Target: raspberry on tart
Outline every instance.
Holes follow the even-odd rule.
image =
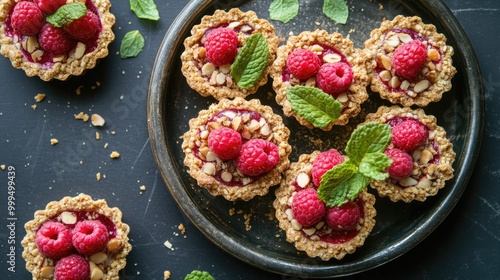
[[[362,246],[375,225],[376,211],[374,207],[375,201],[375,196],[369,193],[364,189],[356,199],[335,207],[328,207],[318,197],[316,187],[312,181],[313,163],[322,152],[315,151],[310,154],[302,154],[297,162],[293,162],[285,173],[279,188],[275,192],[276,198],[273,203],[279,223],[279,227],[285,231],[287,241],[294,244],[297,249],[305,252],[310,257],[318,257],[326,261],[334,258],[340,260],[347,254],[353,254],[358,247]]]
[[[294,116],[300,124],[312,129],[315,125],[293,110],[292,105],[287,98],[287,90],[295,86],[306,86],[317,87],[327,94],[331,95],[342,104],[343,108],[340,116],[321,129],[328,131],[335,125],[346,125],[350,118],[356,116],[361,110],[360,106],[368,97],[366,88],[369,83],[366,67],[366,55],[362,50],[355,48],[352,41],[336,32],[331,34],[324,30],[317,30],[313,32],[305,31],[296,36],[290,36],[286,43],[278,48],[276,59],[273,64],[270,74],[273,79],[273,89],[275,90],[277,103],[283,107],[283,111],[286,116]],[[317,58],[320,62],[317,69]],[[315,57],[311,58],[314,53]]]
[[[290,132],[283,123],[282,118],[274,113],[271,107],[262,105],[258,99],[248,100],[238,97],[233,100],[223,99],[216,104],[212,104],[207,110],[200,111],[197,117],[189,120],[189,129],[183,136],[182,148],[185,154],[184,164],[189,168],[189,174],[196,180],[198,185],[214,196],[222,195],[225,199],[232,201],[239,199],[248,201],[257,195],[261,196],[267,194],[270,187],[279,184],[282,172],[289,167],[289,156],[291,152],[291,147],[288,143]],[[236,145],[240,149],[234,149]]]
[[[13,67],[24,70],[28,76],[39,76],[42,80],[47,81],[54,79],[65,80],[69,77],[83,74],[85,70],[94,68],[98,60],[108,55],[108,46],[115,38],[112,28],[115,22],[115,17],[110,11],[111,3],[107,0],[68,1],[62,0],[28,0],[24,1],[12,0],[0,0],[0,35],[1,53],[11,61]],[[82,16],[71,21],[64,21],[59,17],[51,17],[60,9],[71,9],[78,5],[83,8]]]
[[[388,100],[394,104],[400,104],[404,106],[417,105],[423,107],[432,102],[440,101],[443,93],[448,91],[452,88],[451,80],[457,71],[452,64],[453,47],[446,45],[446,38],[443,34],[437,33],[435,25],[429,24],[424,24],[419,16],[407,17],[399,15],[392,20],[384,20],[380,27],[372,31],[369,39],[365,41],[365,52],[369,58],[368,63],[372,91],[379,93],[381,97]]]
[[[393,138],[385,153],[394,161],[388,169],[390,177],[382,181],[371,180],[371,186],[377,190],[380,196],[387,196],[393,202],[399,201],[410,202],[414,200],[423,201],[429,196],[435,196],[439,190],[445,186],[445,182],[453,177],[453,163],[456,156],[451,142],[446,137],[446,132],[442,127],[437,125],[436,118],[430,115],[426,115],[422,109],[412,109],[408,107],[400,107],[395,105],[391,107],[380,106],[377,112],[366,115],[365,123],[374,121],[389,124],[392,130]]]
[[[104,200],[93,200],[89,195],[81,194],[75,197],[65,197],[59,201],[53,201],[47,204],[46,209],[36,211],[33,219],[25,224],[26,234],[21,243],[24,248],[22,255],[26,262],[26,269],[32,273],[33,279],[87,279],[92,275],[92,279],[118,279],[118,273],[126,264],[126,257],[132,248],[128,240],[129,226],[121,221],[122,213],[118,208],[110,208]]]
[[[269,69],[275,58],[277,48],[279,41],[274,28],[267,20],[258,18],[255,12],[251,11],[243,12],[236,7],[228,11],[216,10],[214,14],[203,17],[200,24],[193,26],[190,37],[186,38],[184,42],[185,49],[181,56],[182,66],[182,72],[189,86],[203,96],[212,96],[218,100],[225,98],[245,97],[256,92],[259,87],[267,83]],[[237,54],[242,48],[249,37],[255,34],[261,34],[267,42],[269,54],[265,68],[259,79],[252,85],[248,87],[240,87],[231,74],[232,65]]]

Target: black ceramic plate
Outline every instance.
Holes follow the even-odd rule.
[[[455,48],[454,64],[458,71],[453,80],[453,89],[444,95],[442,100],[425,108],[426,113],[437,116],[438,124],[445,128],[457,154],[454,166],[455,175],[438,194],[422,203],[392,203],[386,198],[378,198],[375,206],[378,212],[376,226],[362,248],[340,260],[323,261],[310,258],[286,242],[284,233],[278,228],[276,219],[269,219],[273,214],[274,187],[267,196],[256,198],[248,202],[229,202],[220,197],[213,197],[196,185],[196,181],[189,176],[183,162],[180,136],[188,130],[188,121],[216,100],[202,97],[190,88],[181,73],[180,55],[183,50],[183,40],[188,36],[192,26],[199,23],[202,16],[212,14],[215,9],[228,9],[236,6],[243,10],[253,10],[262,18],[269,18],[268,8],[271,1],[218,1],[194,0],[189,3],[170,27],[159,50],[152,74],[148,99],[148,123],[151,142],[157,165],[169,190],[181,209],[208,239],[233,256],[257,267],[277,273],[306,277],[329,277],[347,275],[367,270],[383,264],[405,253],[424,239],[442,222],[455,205],[466,187],[478,154],[483,124],[483,93],[478,65],[470,43],[456,19],[442,2],[435,0],[407,1],[399,0],[348,1],[350,13],[347,25],[336,24],[324,16],[320,10],[324,0],[301,1],[299,16],[286,24],[271,20],[281,38],[286,39],[292,30],[296,34],[304,30],[325,29],[330,32],[337,31],[352,38],[356,47],[363,48],[363,43],[369,36],[371,30],[378,27],[383,19],[390,19],[399,14],[421,16],[424,22],[435,24],[439,32],[447,36],[449,45]],[[290,161],[296,161],[301,153],[310,153],[315,149],[324,150],[333,147],[343,150],[343,146],[337,147],[336,134],[347,133],[345,127],[336,127],[330,132],[308,129],[299,125],[294,118],[283,118],[292,133],[290,141],[293,149]],[[274,109],[275,113],[282,114],[282,109],[275,102],[270,83],[248,98],[257,98]],[[379,105],[391,105],[372,93],[369,100],[363,106],[363,114],[375,111]],[[351,121],[347,127],[352,127],[362,121],[360,117]],[[247,220],[245,214],[251,214],[251,218]],[[232,216],[230,210],[237,211]]]

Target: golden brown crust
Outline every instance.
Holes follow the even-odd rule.
[[[24,70],[27,76],[39,76],[42,80],[47,81],[54,79],[61,80],[65,80],[71,76],[78,76],[84,73],[85,70],[94,68],[98,60],[108,55],[108,46],[115,38],[112,28],[116,21],[115,17],[110,11],[111,4],[109,0],[92,0],[98,10],[102,25],[102,31],[99,36],[96,49],[80,57],[76,53],[76,47],[66,56],[62,58],[62,62],[56,62],[49,67],[33,62],[27,61],[21,51],[21,47],[28,39],[28,37],[20,38],[13,38],[6,35],[6,26],[4,22],[12,8],[20,0],[0,0],[0,35],[1,53],[11,61],[13,67]],[[72,2],[78,0],[67,0]]]
[[[54,267],[55,261],[40,254],[35,243],[35,235],[37,230],[46,222],[56,217],[65,211],[71,211],[94,212],[105,216],[114,222],[117,231],[116,236],[121,242],[121,248],[116,252],[112,254],[108,262],[103,279],[109,280],[114,279],[119,279],[118,272],[126,266],[126,257],[132,248],[128,236],[130,229],[128,225],[122,222],[122,213],[117,207],[109,208],[105,200],[93,200],[89,195],[81,194],[75,197],[65,197],[58,201],[53,201],[47,204],[45,210],[39,210],[34,213],[34,219],[25,224],[26,235],[21,242],[24,249],[22,255],[26,262],[26,269],[32,273],[33,279],[53,279],[53,274],[48,277],[44,277],[47,272],[47,267]]]
[[[380,27],[371,32],[370,37],[364,44],[366,53],[369,58],[367,67],[370,71],[371,85],[371,90],[375,92],[379,92],[381,97],[390,101],[395,104],[401,104],[405,106],[417,105],[422,107],[426,106],[431,102],[439,101],[442,97],[443,93],[448,91],[452,88],[451,80],[457,71],[452,64],[452,56],[455,50],[450,46],[446,45],[446,37],[442,34],[436,32],[436,27],[431,24],[424,24],[419,16],[406,17],[399,15],[392,20],[387,20],[383,21]],[[413,39],[403,33],[394,32],[398,29],[409,29],[415,31],[427,47],[428,51],[427,65],[417,77],[411,81],[397,75],[391,65],[391,61],[394,50],[400,45]],[[420,82],[420,86],[415,86]],[[392,85],[391,89],[388,85]]]
[[[439,190],[445,186],[445,181],[453,178],[453,169],[452,165],[456,156],[451,142],[446,137],[446,131],[441,127],[437,125],[436,118],[431,115],[426,115],[422,108],[413,110],[407,107],[402,108],[396,105],[391,107],[380,106],[376,113],[368,114],[365,122],[370,122],[374,121],[383,123],[397,116],[417,119],[429,129],[428,143],[422,147],[418,148],[410,154],[414,162],[414,170],[410,176],[397,182],[389,178],[383,181],[379,181],[373,180],[370,185],[377,190],[380,196],[387,196],[394,202],[399,201],[410,202],[414,200],[423,201],[429,196],[433,196],[437,194]],[[431,162],[426,155],[435,155],[437,151],[440,156],[438,163]],[[403,188],[400,184],[409,185]],[[436,152],[433,146],[438,147]],[[389,148],[393,145],[390,143]]]
[[[291,206],[292,197],[295,192],[295,186],[292,182],[296,180],[298,173],[306,173],[311,177],[310,173],[313,161],[321,151],[315,151],[311,154],[304,154],[299,157],[299,161],[291,164],[289,169],[286,171],[279,188],[275,192],[276,198],[273,203],[280,228],[286,232],[287,241],[294,244],[297,249],[306,252],[309,257],[318,257],[326,261],[332,258],[340,260],[347,254],[351,254],[355,252],[356,248],[362,246],[375,225],[376,208],[374,208],[375,200],[375,196],[365,191],[360,194],[365,206],[364,211],[365,215],[358,225],[359,232],[354,238],[344,243],[339,244],[335,244],[322,241],[314,237],[314,233],[311,235],[306,234],[301,228],[294,225],[294,221],[287,213]],[[309,183],[307,187],[312,187],[312,183]]]
[[[302,117],[293,110],[289,101],[286,96],[286,91],[293,85],[300,83],[297,78],[294,82],[283,81],[282,76],[283,71],[286,67],[286,61],[289,55],[296,49],[309,49],[317,53],[322,53],[321,45],[335,48],[348,58],[347,59],[353,70],[353,82],[349,88],[350,94],[342,94],[337,98],[344,106],[341,116],[322,129],[326,131],[331,130],[334,125],[343,125],[347,124],[350,118],[356,116],[361,110],[360,105],[367,100],[368,96],[366,88],[369,82],[366,67],[366,56],[362,50],[353,47],[354,43],[337,32],[330,34],[324,30],[316,30],[314,31],[305,31],[296,36],[289,37],[286,44],[278,48],[277,57],[273,64],[270,74],[273,79],[273,87],[276,92],[276,99],[277,103],[283,106],[283,111],[286,116],[294,116],[300,124],[310,128],[314,128],[313,124]],[[314,86],[314,79],[310,79],[302,84],[305,85],[310,85]]]
[[[200,111],[198,117],[189,121],[190,129],[183,136],[182,148],[185,153],[184,163],[189,169],[189,174],[196,179],[199,186],[206,189],[214,196],[221,195],[226,199],[232,201],[239,199],[248,200],[257,195],[261,196],[267,194],[270,187],[279,184],[282,172],[289,167],[289,156],[292,150],[288,142],[290,131],[283,123],[279,115],[274,114],[271,107],[262,105],[259,100],[255,99],[248,101],[238,97],[233,100],[223,99],[218,103],[212,105],[206,110]],[[209,151],[207,140],[210,129],[217,128],[214,126],[227,126],[239,131],[244,139],[260,138],[268,140],[278,146],[281,161],[269,172],[260,176],[256,179],[246,177],[235,170],[231,170],[231,165],[219,159],[215,161],[204,161],[200,158],[207,158]],[[254,123],[244,117],[224,117],[208,124],[208,120],[218,113],[228,109],[237,110],[249,110],[259,113],[264,121]],[[207,166],[232,173],[236,176],[241,176],[242,186],[228,186],[216,180],[208,170]]]
[[[237,8],[233,8],[227,12],[217,9],[213,15],[203,17],[200,24],[192,27],[191,36],[185,39],[184,44],[185,49],[181,56],[182,64],[182,72],[186,79],[189,86],[198,92],[201,96],[212,96],[218,100],[225,98],[245,97],[256,92],[259,87],[267,83],[269,70],[270,66],[274,60],[276,55],[276,51],[279,41],[275,33],[274,27],[265,19],[259,19],[254,11],[243,12]],[[266,68],[261,78],[253,87],[246,89],[239,87],[229,73],[229,65],[215,66],[206,60],[203,44],[204,36],[208,29],[220,26],[223,24],[228,24],[228,28],[238,28],[248,26],[252,29],[251,34],[260,33],[267,39],[269,50],[269,56]],[[238,36],[238,47],[241,48],[244,44],[249,35],[244,32],[237,32]],[[210,70],[202,71],[203,65],[207,65]],[[218,75],[223,78],[217,78]]]

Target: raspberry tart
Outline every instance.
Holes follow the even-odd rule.
[[[256,92],[258,88],[267,82],[269,69],[275,58],[278,41],[274,28],[267,20],[258,18],[254,11],[243,12],[236,7],[227,12],[222,10],[216,10],[213,15],[203,17],[200,24],[193,27],[191,31],[191,36],[185,39],[184,43],[185,49],[181,56],[182,64],[182,73],[186,78],[188,85],[203,96],[212,96],[218,100],[225,98],[245,97]],[[245,68],[245,64],[251,64],[253,67]],[[246,61],[245,57],[251,59]]]
[[[234,100],[222,99],[219,103],[211,105],[207,110],[200,111],[198,117],[190,120],[189,125],[190,129],[183,136],[182,148],[185,153],[184,163],[189,169],[189,173],[197,182],[200,187],[207,189],[209,193],[215,196],[221,195],[226,199],[232,201],[239,199],[248,200],[257,195],[261,196],[267,194],[270,187],[279,184],[282,172],[289,167],[289,156],[291,152],[291,147],[288,143],[290,132],[284,125],[280,116],[273,113],[272,107],[261,105],[260,101],[255,99],[248,101],[237,96]]]
[[[121,221],[122,213],[118,208],[110,208],[104,200],[93,200],[89,195],[81,194],[75,197],[65,197],[59,201],[50,202],[45,209],[36,211],[33,219],[25,224],[26,235],[22,241],[24,249],[22,255],[26,262],[26,269],[32,273],[33,279],[119,279],[118,273],[126,264],[126,258],[132,247],[128,241],[129,226]]]
[[[388,196],[392,202],[400,201],[409,202],[414,200],[423,201],[428,197],[436,195],[440,189],[445,186],[445,182],[453,177],[453,164],[456,155],[451,142],[446,137],[446,131],[436,123],[436,118],[430,115],[426,115],[422,109],[413,110],[407,107],[402,108],[397,105],[390,107],[381,106],[376,112],[366,115],[366,122],[373,122],[388,123],[391,127],[392,139],[385,152],[393,161],[387,170],[390,177],[384,180],[372,180],[371,186],[377,190],[380,196]]]
[[[110,11],[111,3],[107,0],[30,0],[26,1],[10,0],[0,0],[0,34],[1,54],[10,59],[14,67],[25,71],[28,76],[39,76],[42,80],[47,81],[54,79],[65,80],[69,77],[83,74],[85,70],[94,68],[98,60],[108,55],[108,46],[115,38],[112,28],[115,22],[115,17]]]
[[[365,43],[365,50],[369,58],[371,82],[371,90],[379,93],[381,97],[390,101],[394,104],[400,104],[406,106],[417,105],[423,107],[442,98],[442,94],[450,90],[452,86],[451,81],[456,72],[455,68],[452,64],[453,47],[446,45],[446,38],[443,34],[437,33],[435,25],[429,24],[424,24],[418,16],[408,17],[398,15],[391,21],[387,20],[383,21],[380,27],[372,31],[369,38]]]
[[[333,149],[325,152],[315,151],[310,154],[301,155],[298,162],[291,163],[290,168],[286,171],[280,186],[275,192],[276,198],[273,203],[280,228],[286,232],[286,238],[288,242],[293,243],[298,250],[305,251],[309,257],[318,257],[326,261],[332,258],[340,260],[347,254],[354,253],[357,248],[363,245],[375,224],[376,211],[374,207],[375,201],[375,196],[367,192],[365,187],[355,199],[347,201],[340,206],[328,207],[318,196],[318,183],[325,172],[335,166],[344,162],[344,157],[337,151]]]
[[[368,97],[366,88],[369,83],[366,67],[366,56],[362,50],[353,47],[353,42],[338,33],[329,34],[326,30],[316,30],[315,32],[305,31],[296,36],[292,36],[288,39],[286,44],[278,48],[277,55],[270,74],[273,79],[273,87],[276,92],[276,100],[283,108],[284,114],[288,116],[294,116],[300,124],[310,128],[318,127],[326,131],[330,130],[335,125],[345,125],[351,117],[356,116],[361,110],[360,106]],[[296,109],[305,103],[311,104],[310,108],[317,107],[325,107],[328,112],[328,107],[333,106],[329,103],[338,103],[337,113],[326,116],[308,115],[311,110],[300,111]],[[294,100],[298,97],[291,99],[290,90],[301,86],[305,94],[297,101],[300,105],[295,106]],[[316,88],[315,100],[307,99],[312,96],[310,92],[311,88]],[[314,122],[324,117],[328,119],[319,124]]]

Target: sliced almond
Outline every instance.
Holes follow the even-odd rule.
[[[260,133],[264,136],[269,136],[271,133],[271,129],[268,123],[264,124],[260,129]]]
[[[398,38],[397,34],[392,34],[394,35],[390,35],[387,39],[386,37],[386,43],[391,46],[395,47],[399,45],[400,43],[399,36]]]
[[[335,53],[330,53],[323,56],[323,61],[327,63],[333,63],[340,62],[341,60],[341,56],[339,54]]]
[[[305,188],[310,182],[310,176],[304,172],[300,172],[297,176],[296,181],[298,186],[302,188]]]
[[[202,75],[207,76],[211,76],[215,69],[215,65],[209,62],[208,62],[204,64],[201,69],[202,73]]]
[[[430,162],[433,158],[433,156],[432,152],[427,149],[424,149],[422,152],[420,159],[420,161],[422,164],[426,164]]]
[[[107,259],[107,254],[106,254],[102,252],[98,252],[96,253],[95,253],[90,256],[90,260],[96,264],[100,264],[105,262]]]
[[[427,80],[420,80],[414,87],[414,91],[417,93],[419,93],[425,90],[430,87],[430,82]]]
[[[44,278],[51,278],[54,274],[54,266],[43,266],[40,271],[40,276]]]
[[[425,188],[430,188],[432,184],[431,180],[429,178],[425,177],[421,179],[418,184],[418,187]]]
[[[343,92],[345,93],[341,93],[337,98],[337,102],[338,101],[342,103],[349,101],[347,94],[348,93]]]
[[[292,228],[296,230],[301,230],[303,226],[295,219],[294,218],[291,222]]]
[[[439,51],[433,48],[430,48],[427,53],[429,59],[435,62],[439,61],[441,57]]]
[[[202,167],[202,172],[203,172],[208,175],[212,176],[215,175],[216,171],[215,165],[211,162],[206,162]]]
[[[226,171],[225,171],[221,173],[221,179],[226,182],[230,182],[231,181],[233,176],[232,175],[230,172]]]
[[[392,77],[391,72],[387,70],[384,70],[380,72],[379,75],[382,80],[386,82],[390,81]]]
[[[72,212],[66,211],[65,211],[60,214],[61,221],[65,224],[71,225],[76,224],[77,218],[76,214]]]
[[[389,82],[390,87],[395,88],[399,88],[399,87],[401,84],[401,82],[398,76],[393,76]]]
[[[316,228],[312,227],[314,228],[306,228],[302,229],[304,232],[305,233],[309,236],[313,235],[316,231]]]
[[[107,246],[107,251],[112,252],[117,252],[122,246],[122,242],[120,238],[112,238],[108,241]]]
[[[418,184],[418,181],[415,179],[411,177],[407,177],[399,180],[399,184],[404,187],[414,186]]]
[[[400,33],[398,36],[399,40],[401,40],[401,42],[406,43],[407,43],[413,40],[411,36],[408,34],[404,33]]]
[[[69,55],[74,58],[76,59],[80,59],[85,54],[86,46],[84,43],[80,42],[78,42],[76,46],[71,50]]]

